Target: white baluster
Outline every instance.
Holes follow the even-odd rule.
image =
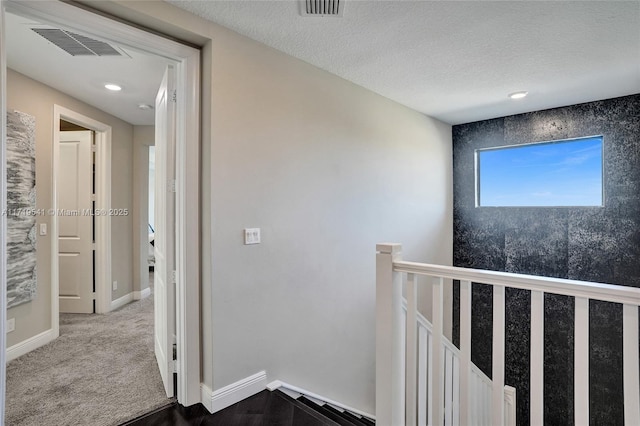
[[[460,426],[460,378],[459,359],[455,357],[452,357],[453,365],[453,396],[452,407],[453,417],[452,422],[453,426]]]
[[[493,335],[492,366],[492,425],[497,426],[502,426],[504,421],[503,411],[504,413],[504,366],[505,344],[505,288],[502,286],[493,286]]]
[[[417,342],[418,334],[417,327],[418,323],[417,314],[417,297],[416,278],[414,274],[407,274],[406,288],[407,302],[406,346],[406,422],[407,426],[416,426],[417,418]]]
[[[574,416],[576,425],[589,425],[589,299],[580,297],[575,297],[575,328],[574,351]]]
[[[472,285],[470,281],[460,281],[460,391],[460,425],[467,426],[471,424],[471,412],[473,395],[472,391],[471,374],[471,313]]]
[[[445,371],[444,394],[444,416],[446,425],[452,425],[452,417],[453,385],[453,355],[446,347],[444,350]]]
[[[428,407],[428,414],[427,418],[429,426],[434,424],[433,419],[434,419],[433,406],[434,406],[433,399],[433,387],[432,387],[434,380],[431,379],[434,375],[433,364],[433,333],[428,334],[428,378],[427,376],[428,381],[427,385],[428,389],[428,396],[427,401]]]
[[[626,425],[640,425],[640,375],[638,359],[639,359],[638,322],[638,306],[629,304],[623,304],[623,351],[624,375],[623,379],[624,383],[624,417]]]
[[[443,279],[439,278],[434,281],[432,289],[432,316],[433,332],[432,362],[431,391],[432,413],[433,417],[432,425],[442,425],[444,420],[443,415],[443,403],[444,391],[443,387],[444,377],[443,346],[442,342],[443,336]]]
[[[530,356],[530,425],[543,425],[544,411],[544,306],[544,293],[541,291],[531,291],[531,331]]]
[[[476,381],[475,376],[473,373],[470,377],[469,382],[470,385],[469,398],[470,409],[468,411],[469,415],[469,419],[479,419],[479,410],[477,405],[478,395],[476,387]],[[462,419],[460,423],[464,426],[470,425],[470,423],[462,423]]]
[[[403,425],[405,421],[406,399],[405,401],[406,393],[406,359],[407,331],[406,327],[407,319],[407,313],[403,308],[402,313],[402,318],[401,339],[402,343],[400,351],[400,371],[402,372],[401,377],[401,389],[403,390],[400,395],[400,399],[399,403],[401,408],[401,420]]]
[[[402,302],[402,289],[401,274],[393,271],[393,262],[401,260],[401,244],[378,244],[376,260],[376,418],[378,423],[391,426],[402,426],[404,418],[404,409],[402,402],[404,391],[403,387],[402,352],[404,345],[402,338],[402,319],[403,315]]]
[[[505,426],[516,426],[516,404],[517,406],[516,389],[511,386],[504,386],[504,393],[505,405],[504,422]]]
[[[481,393],[481,404],[480,409],[482,421],[482,425],[487,426],[491,426],[491,385],[486,385],[483,381],[479,380],[478,382]]]
[[[418,364],[418,426],[427,426],[427,403],[428,395],[427,391],[428,373],[428,333],[426,328],[419,326],[419,341]]]

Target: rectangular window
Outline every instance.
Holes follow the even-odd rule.
[[[546,207],[603,206],[603,136],[546,142],[523,145],[476,150],[476,205],[480,207]]]

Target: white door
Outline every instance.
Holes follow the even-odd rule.
[[[60,131],[58,172],[56,181],[57,189],[57,214],[59,245],[58,253],[59,269],[59,300],[60,312],[75,313],[94,313],[93,241],[93,223],[91,214],[92,204],[93,160],[92,155],[93,131]]]
[[[175,177],[175,126],[174,73],[172,67],[168,67],[156,98],[155,137],[155,243],[154,289],[155,339],[155,353],[167,396],[171,397],[174,393],[173,388],[173,346],[175,342],[175,285],[173,281],[175,260],[174,242],[175,238],[175,185],[173,184]]]

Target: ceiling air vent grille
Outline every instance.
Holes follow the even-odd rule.
[[[314,17],[342,17],[344,4],[345,0],[300,0],[301,4],[301,12],[302,16]]]
[[[108,44],[91,38],[67,31],[59,29],[45,28],[32,28],[32,30],[47,40],[63,50],[73,56],[122,56],[120,52]]]

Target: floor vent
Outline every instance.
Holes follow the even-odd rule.
[[[344,4],[345,0],[300,0],[301,10],[301,15],[308,17],[342,17]]]
[[[49,28],[32,28],[32,30],[47,40],[63,50],[73,56],[123,56],[120,52],[107,43],[96,40],[71,32],[59,29]]]

